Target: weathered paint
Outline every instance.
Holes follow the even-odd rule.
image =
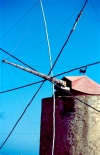
[[[57,96],[56,97],[56,132],[55,147],[55,151],[54,155],[100,155],[100,113],[99,113],[77,100],[73,100],[72,109],[74,106],[74,112],[69,112],[71,111],[70,106],[72,102],[72,97],[68,96],[61,97]],[[53,124],[52,120],[53,120],[52,114],[53,110],[53,105],[52,96],[51,98],[47,98],[42,100],[42,106],[41,123],[41,127],[40,148],[40,155],[51,155],[52,144]],[[84,95],[80,96],[77,96],[78,98],[92,106],[100,110],[100,96]]]

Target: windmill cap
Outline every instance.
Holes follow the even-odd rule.
[[[74,90],[87,94],[100,95],[100,84],[98,84],[94,81],[88,77],[86,76],[66,76],[61,79],[65,81],[66,81],[68,87],[69,87]]]

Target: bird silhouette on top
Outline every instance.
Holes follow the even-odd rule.
[[[79,73],[80,71],[80,75],[81,73],[85,74],[86,73],[87,65],[84,70],[82,69],[80,69]]]

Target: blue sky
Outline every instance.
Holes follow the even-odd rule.
[[[35,4],[38,0],[0,0],[0,47],[9,52],[42,73],[48,74],[50,67],[49,57],[45,31],[41,8],[39,2],[26,16],[26,14]],[[100,4],[99,0],[89,0],[84,10],[79,22],[68,43],[64,49],[56,65],[53,70],[53,74],[55,75],[77,67],[81,66],[95,62],[100,61]],[[5,153],[9,155],[20,155],[22,152],[22,155],[39,155],[39,143],[40,129],[41,107],[41,99],[47,97],[52,96],[52,84],[46,81],[41,90],[36,97],[21,120],[8,140],[1,150],[0,155],[2,155]],[[54,62],[73,25],[76,18],[85,0],[42,0],[47,24],[50,43],[52,59],[52,62]],[[38,88],[39,84],[22,89],[2,94],[0,94],[0,145],[1,145],[11,130],[17,120],[23,111],[24,107],[27,105]],[[22,65],[22,64],[1,51],[0,52],[0,91],[9,89],[27,84],[41,80],[41,78],[35,76],[13,67],[6,64],[2,64],[1,60],[4,59]],[[86,68],[87,70],[86,75],[95,81],[100,84],[100,64]],[[69,75],[80,76],[79,70],[67,74],[63,75],[58,78]],[[11,31],[9,31],[20,19],[25,16]]]

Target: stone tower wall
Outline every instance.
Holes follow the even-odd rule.
[[[87,106],[79,101],[75,99],[74,101],[72,97],[65,96],[67,97],[56,97],[56,128],[55,149],[55,155],[100,155],[100,113]],[[52,115],[53,111],[53,103],[52,98],[47,98],[42,100],[42,106],[41,123],[41,127],[40,148],[40,155],[51,155],[52,147],[53,123],[52,121],[53,119]],[[77,98],[78,98],[90,105],[100,110],[100,96],[82,95],[84,96],[77,96]]]

